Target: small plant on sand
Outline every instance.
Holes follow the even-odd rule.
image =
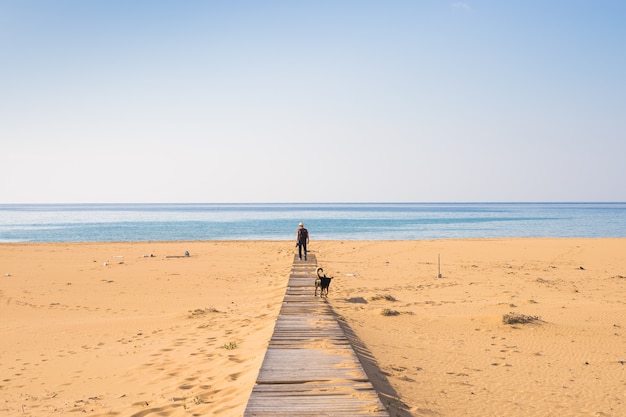
[[[396,316],[401,314],[401,313],[395,310],[389,309],[383,309],[380,313],[384,316]]]
[[[204,315],[208,312],[204,309],[194,309],[196,310],[191,310],[189,311],[189,315],[193,317],[194,316],[199,316]]]
[[[222,345],[221,348],[227,350],[233,350],[237,348],[238,346],[239,345],[235,342],[229,342],[229,343]]]
[[[503,324],[523,324],[534,323],[541,320],[539,316],[533,316],[516,313],[511,312],[503,316]]]
[[[395,302],[397,299],[391,295],[387,294],[377,294],[379,295],[372,296],[371,299],[372,301],[383,300]]]
[[[201,404],[205,403],[206,401],[202,398],[198,396],[195,396],[192,400],[194,404],[198,405]]]
[[[189,310],[188,315],[189,318],[200,317],[198,316],[203,316],[209,313],[217,313],[220,311],[212,307],[211,308],[207,308],[201,309],[200,308],[193,310]]]

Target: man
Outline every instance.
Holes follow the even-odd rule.
[[[309,237],[308,230],[304,228],[304,224],[301,222],[297,231],[296,241],[296,245],[298,248],[299,259],[302,260],[302,255],[304,251],[304,259],[307,260],[307,245],[309,241]]]

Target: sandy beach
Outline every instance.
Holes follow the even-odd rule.
[[[365,354],[364,363],[392,416],[626,416],[626,239],[479,239],[473,240],[403,241],[312,241],[310,247],[327,274],[333,276],[328,301]],[[277,317],[294,256],[292,241],[195,242],[0,244],[0,416],[242,416]]]

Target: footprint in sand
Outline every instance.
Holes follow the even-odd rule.
[[[241,375],[241,373],[233,373],[228,376],[227,379],[231,381],[236,381]]]

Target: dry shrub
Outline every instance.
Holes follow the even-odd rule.
[[[212,313],[219,313],[219,311],[212,307],[210,308],[206,308],[202,309],[198,308],[194,310],[189,310],[188,313],[188,317],[190,318],[194,318],[204,316],[207,314]]]
[[[396,316],[401,314],[401,313],[395,310],[387,309],[383,309],[380,313],[384,316]]]
[[[372,301],[383,300],[394,302],[398,300],[393,296],[388,294],[377,294],[379,295],[372,296],[371,299]]]
[[[235,342],[230,342],[221,346],[222,349],[231,350],[238,348],[238,344]]]
[[[534,323],[541,320],[539,316],[533,316],[516,313],[511,312],[503,316],[503,324],[523,324]]]

